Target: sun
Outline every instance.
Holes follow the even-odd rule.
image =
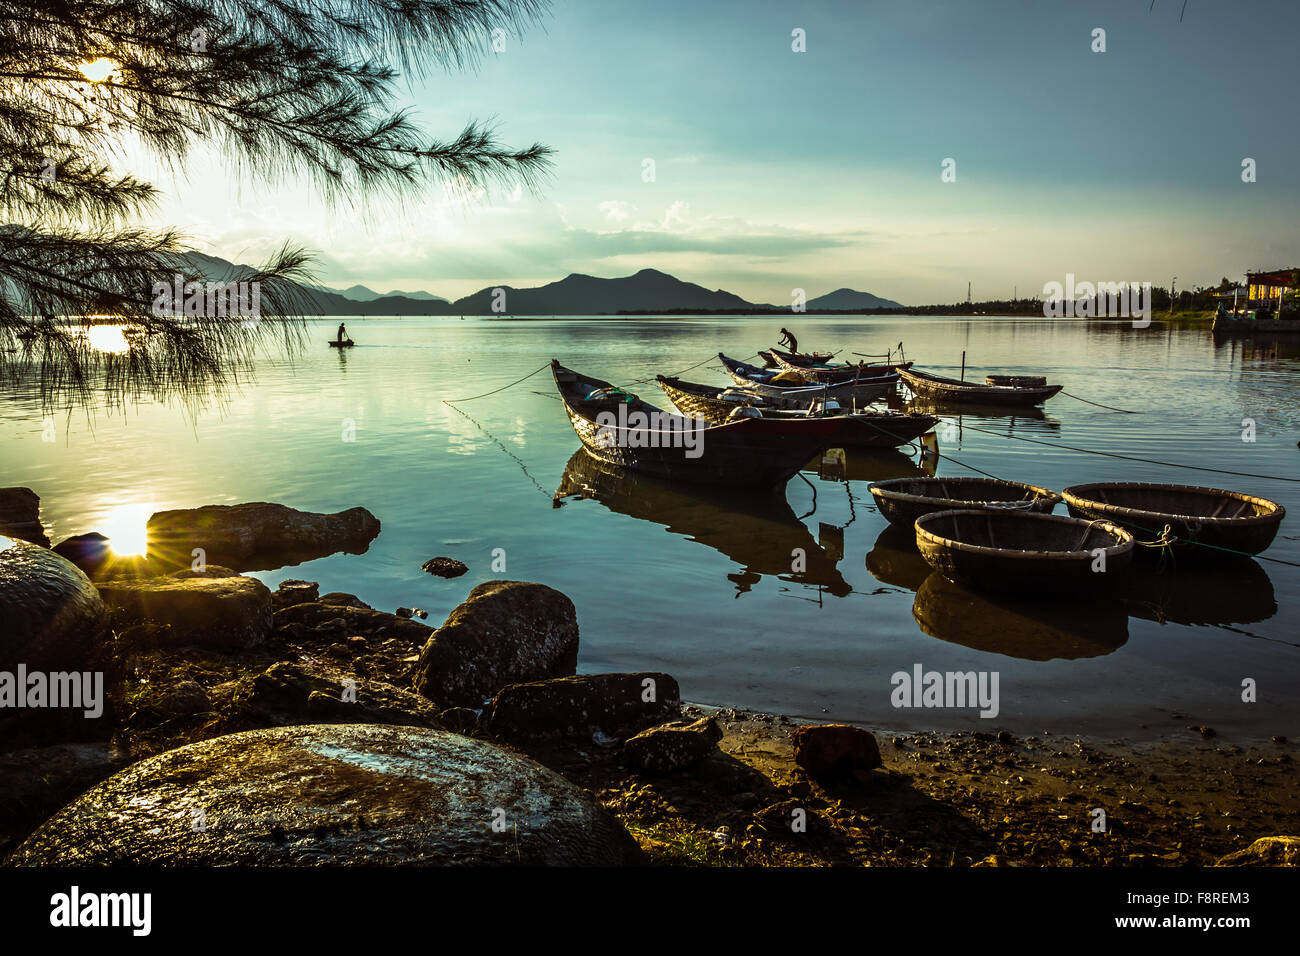
[[[147,520],[156,510],[152,504],[129,504],[117,506],[110,511],[101,528],[101,533],[109,539],[113,554],[120,557],[143,555],[147,552]]]
[[[94,83],[101,83],[111,78],[120,67],[120,63],[110,58],[100,57],[93,60],[80,64],[78,68],[85,78]]]

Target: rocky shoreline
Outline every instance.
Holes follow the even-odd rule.
[[[10,864],[364,864],[1007,865],[1037,866],[1294,864],[1300,851],[1292,748],[1289,741],[1230,741],[1202,735],[1155,744],[999,733],[877,735],[847,725],[799,725],[788,718],[687,704],[671,674],[578,674],[578,611],[566,596],[542,584],[506,581],[482,582],[437,628],[421,623],[410,608],[392,614],[309,581],[284,581],[275,592],[241,572],[288,565],[340,550],[364,551],[381,526],[364,508],[320,516],[266,503],[167,512],[150,520],[150,555],[119,560],[99,536],[80,536],[50,548],[30,489],[0,489],[0,602],[11,626],[0,640],[0,705],[9,673],[65,675],[100,675],[99,714],[28,695],[0,708],[0,857]],[[427,561],[429,573],[462,572],[452,558]]]

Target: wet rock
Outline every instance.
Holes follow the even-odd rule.
[[[88,574],[92,574],[108,561],[112,554],[109,538],[101,534],[93,532],[66,538],[51,549],[64,557]]]
[[[664,673],[642,672],[575,676],[512,685],[503,689],[493,700],[487,724],[489,732],[499,737],[525,739],[549,736],[553,734],[590,736],[596,732],[621,739],[631,737],[640,731],[680,716],[680,692],[676,680]]]
[[[409,619],[414,618],[427,619],[427,612],[419,608],[398,607],[394,612],[397,616]]]
[[[1300,866],[1300,836],[1281,835],[1259,838],[1246,848],[1227,855],[1217,861],[1216,866]]]
[[[0,537],[0,662],[0,670],[13,671],[19,662],[26,664],[29,671],[46,670],[84,669],[105,630],[107,618],[105,606],[99,593],[84,573],[65,558],[38,544],[7,537]]]
[[[421,569],[431,574],[445,578],[454,578],[467,573],[468,569],[467,565],[455,559],[444,557],[436,557],[423,564]]]
[[[454,609],[442,626],[435,631],[421,650],[415,673],[415,690],[444,706],[478,706],[507,685],[569,675],[575,673],[579,638],[576,610],[571,600],[559,591],[541,584],[495,580],[474,587],[466,601]]]
[[[279,609],[292,606],[297,604],[310,603],[319,601],[319,583],[293,579],[281,582],[272,596],[274,609]]]
[[[31,489],[23,487],[0,488],[0,535],[26,541],[47,547],[51,543],[39,518],[39,497]]]
[[[681,720],[648,729],[628,739],[624,746],[623,754],[630,764],[642,770],[657,772],[673,771],[694,764],[714,752],[723,735],[716,722],[710,716],[693,721]]]
[[[642,854],[623,826],[590,796],[533,760],[483,741],[435,730],[356,725],[329,725],[244,732],[181,747],[136,764],[90,790],[45,823],[13,853],[15,865],[110,866],[126,861],[143,866],[472,865],[617,865],[642,862]]]
[[[867,772],[883,764],[874,735],[864,729],[843,724],[802,726],[792,733],[795,763],[817,780],[834,780],[848,778],[858,771]]]
[[[232,505],[216,505],[160,512],[150,516],[147,527],[150,555],[188,565],[194,549],[202,549],[208,562],[225,565],[244,571],[270,569],[293,565],[341,551],[363,554],[380,531],[380,523],[371,512],[359,507],[333,514],[303,512],[278,503],[257,502]]]
[[[271,592],[259,581],[246,577],[170,577],[136,579],[115,579],[98,583],[100,592],[111,611],[114,623],[124,625],[146,622],[167,626],[165,643],[175,646],[186,645],[222,648],[247,648],[259,643],[269,635],[272,623]]]

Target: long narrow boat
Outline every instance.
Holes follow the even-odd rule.
[[[829,418],[778,419],[746,418],[719,426],[664,412],[602,380],[582,375],[552,360],[552,372],[567,415],[582,444],[600,461],[677,480],[772,488],[783,484],[816,454],[835,443],[844,422]]]
[[[794,362],[808,365],[829,363],[837,353],[802,353],[784,353]],[[764,350],[757,353],[759,358],[763,360],[766,368],[780,368],[772,350]]]
[[[968,509],[990,510],[995,509],[1024,510],[1049,514],[1062,499],[1061,495],[1048,489],[1022,483],[989,478],[943,477],[909,477],[875,482],[868,487],[882,516],[894,526],[911,528],[917,519],[934,512]]]
[[[783,370],[801,376],[806,383],[834,383],[854,379],[868,378],[890,374],[911,368],[912,363],[870,365],[865,363],[825,365],[802,365],[792,360],[789,354],[774,349],[770,352]]]
[[[1270,500],[1231,491],[1195,486],[1134,482],[1102,482],[1069,486],[1062,493],[1071,514],[1081,518],[1110,520],[1131,530],[1146,543],[1162,540],[1167,527],[1178,555],[1205,561],[1260,554],[1270,546],[1285,515],[1284,506]]]
[[[914,394],[921,399],[938,402],[1014,406],[1031,406],[1041,404],[1061,391],[1062,385],[1029,386],[980,384],[952,379],[913,369],[900,369],[900,375]]]
[[[900,377],[896,374],[886,374],[838,383],[810,384],[802,380],[795,382],[779,382],[775,380],[781,372],[764,369],[730,358],[719,352],[718,357],[727,373],[737,384],[766,396],[778,396],[786,394],[806,392],[821,397],[834,398],[842,404],[865,404],[881,396],[880,386],[886,386],[885,394],[898,383]]]
[[[673,404],[684,414],[716,424],[722,424],[732,419],[739,408],[756,409],[764,418],[807,418],[820,396],[793,397],[789,395],[769,398],[741,389],[727,389],[687,382],[671,377],[657,376],[658,383]],[[932,429],[939,419],[926,415],[913,415],[891,412],[864,412],[832,415],[845,420],[843,429],[836,441],[837,447],[878,448],[895,447],[912,441]]]
[[[1131,563],[1136,542],[1130,531],[1109,522],[1019,511],[938,511],[921,517],[915,523],[917,547],[928,563],[950,581],[980,589],[1018,593],[1030,598],[1049,591],[1077,595],[1110,585]]]

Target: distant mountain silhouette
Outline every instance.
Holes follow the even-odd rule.
[[[325,286],[302,285],[308,313],[332,316],[483,315],[547,316],[552,315],[593,315],[626,313],[755,312],[790,312],[789,308],[755,304],[724,290],[710,290],[649,267],[626,277],[602,278],[574,273],[561,280],[531,289],[492,285],[451,303],[425,292],[379,294],[360,284],[342,291]],[[902,309],[901,304],[863,292],[842,289],[807,302],[808,310]],[[252,267],[191,251],[182,257],[211,281],[232,281],[253,273]]]
[[[806,308],[814,310],[821,309],[838,311],[898,308],[905,308],[902,304],[895,301],[882,298],[870,293],[857,291],[847,288],[842,288],[830,293],[806,301]]]

